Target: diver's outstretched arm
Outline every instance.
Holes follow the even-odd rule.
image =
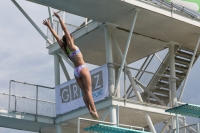
[[[63,44],[59,37],[52,27],[50,25],[49,20],[43,20],[43,24],[48,27],[51,32],[56,39],[62,50],[63,47]]]
[[[64,23],[58,14],[54,12],[54,14],[58,19],[61,25],[63,31],[64,31],[66,38],[67,43],[68,41],[68,45],[72,45],[70,46],[74,45],[74,43],[73,39],[67,29]]]

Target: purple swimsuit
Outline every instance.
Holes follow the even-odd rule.
[[[74,69],[74,76],[78,78],[82,77],[80,75],[81,70],[85,67],[87,66],[85,65],[81,65],[77,67]],[[80,52],[81,52],[80,49],[75,50],[77,51],[72,52],[69,54],[69,58],[71,58],[76,55]]]

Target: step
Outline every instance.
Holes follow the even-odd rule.
[[[155,104],[161,105],[160,104],[160,103],[156,101],[150,100],[150,103]]]
[[[184,73],[176,72],[176,76],[179,77],[185,77],[187,75]],[[165,72],[165,74],[170,75],[170,70],[168,68]]]
[[[179,65],[175,64],[176,71],[177,70],[178,70],[186,72],[188,69],[188,67],[186,67]]]
[[[188,59],[191,59],[193,55],[191,53],[187,53],[183,51],[178,51],[176,54],[176,56],[180,56]]]
[[[162,81],[169,82],[169,78],[165,77],[161,77],[160,79],[161,83]],[[181,82],[183,81],[177,80],[177,82]]]
[[[166,96],[154,94],[156,96],[161,100],[166,101],[164,100],[169,100],[169,96]]]
[[[166,88],[169,88],[169,83],[165,83],[160,81],[155,85],[158,86]]]
[[[189,66],[190,62],[190,61],[179,58],[175,57],[175,62],[181,64],[185,64],[183,65]]]
[[[169,90],[160,89],[157,89],[152,91],[152,92],[161,93],[159,94],[169,95]]]

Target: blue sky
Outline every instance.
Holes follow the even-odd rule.
[[[10,0],[1,0],[0,9],[1,14],[0,17],[0,64],[0,92],[8,93],[8,89],[9,81],[12,79],[20,81],[54,87],[54,77],[53,60],[53,56],[49,55],[46,46],[46,42],[28,21],[15,6]],[[199,79],[200,71],[200,60],[198,59],[196,63],[191,72],[189,80],[185,91],[183,101],[195,104],[200,104],[200,77]],[[48,8],[28,2],[24,0],[17,1],[41,29],[45,34],[47,30],[46,27],[42,25],[42,20],[48,17]],[[0,128],[0,133],[30,133],[11,129]],[[64,78],[62,78],[62,82],[65,82]]]

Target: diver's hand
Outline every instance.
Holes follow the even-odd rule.
[[[54,14],[57,18],[61,18],[60,17],[55,11]]]
[[[47,19],[43,20],[43,24],[47,26],[48,27],[50,27],[50,23],[49,20],[45,20]]]

